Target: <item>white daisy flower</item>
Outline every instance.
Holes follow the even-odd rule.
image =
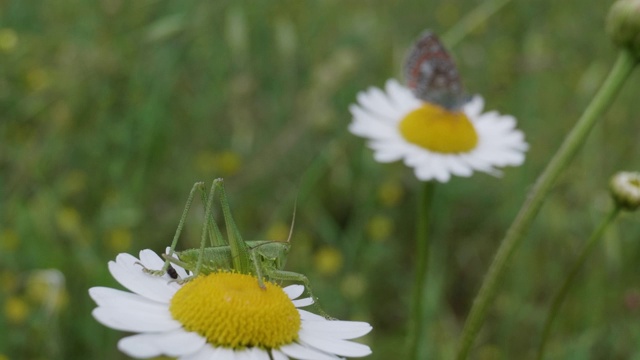
[[[522,165],[525,157],[524,153],[528,148],[522,132],[516,129],[516,121],[513,116],[500,114],[494,111],[482,113],[484,102],[481,96],[476,95],[458,111],[450,110],[435,104],[425,102],[417,98],[410,89],[401,85],[395,80],[391,79],[386,84],[385,91],[373,87],[357,95],[357,104],[350,105],[350,111],[354,118],[348,129],[354,134],[369,139],[369,147],[374,150],[374,157],[376,161],[384,163],[397,161],[402,159],[407,166],[413,167],[416,177],[422,181],[435,180],[446,183],[452,175],[468,177],[475,171],[482,171],[496,176],[500,175],[498,167]]]
[[[283,288],[266,281],[266,289],[259,288],[256,277],[237,273],[222,272],[199,276],[183,285],[173,282],[169,275],[158,277],[143,273],[141,264],[148,268],[160,269],[164,261],[151,250],[142,250],[138,259],[129,254],[120,254],[108,264],[111,273],[117,281],[131,292],[102,287],[93,287],[88,292],[98,306],[92,313],[99,322],[113,329],[138,333],[119,340],[118,347],[121,351],[134,358],[147,358],[164,355],[186,360],[221,359],[225,360],[244,359],[283,360],[292,358],[310,360],[337,359],[368,356],[371,352],[370,347],[347,340],[368,334],[372,328],[368,323],[360,322],[330,320],[298,308],[313,304],[312,298],[296,299],[304,292],[304,285],[293,285]],[[173,265],[178,275],[183,278],[188,275],[183,268]]]

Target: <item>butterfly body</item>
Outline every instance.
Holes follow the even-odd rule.
[[[450,110],[458,110],[470,99],[464,91],[457,68],[452,58],[434,32],[426,31],[414,45],[405,62],[405,76],[407,80],[407,85],[417,98],[426,102],[437,104]]]

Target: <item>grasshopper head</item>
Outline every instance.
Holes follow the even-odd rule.
[[[276,241],[250,241],[249,244],[259,255],[263,262],[271,264],[275,268],[280,270],[284,268],[286,261],[290,248],[290,243],[286,242]]]

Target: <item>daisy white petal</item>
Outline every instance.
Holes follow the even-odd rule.
[[[296,299],[300,296],[301,296],[304,291],[304,286],[302,285],[291,285],[284,288],[283,289],[284,292],[288,295],[291,300]]]
[[[476,117],[480,115],[484,107],[484,101],[482,97],[478,95],[474,96],[473,96],[471,100],[464,106],[464,110],[467,115],[471,117]]]
[[[233,355],[235,360],[251,360],[252,356],[252,352],[251,349],[243,349],[239,350],[235,350]]]
[[[394,130],[394,125],[389,123],[386,121],[368,113],[358,106],[352,105],[350,107],[350,111],[354,117],[354,122],[350,124],[349,129],[353,134],[373,139],[387,139],[396,137]]]
[[[149,304],[147,311],[136,311],[123,307],[110,306],[108,307],[104,306],[96,308],[92,312],[93,317],[104,325],[113,328],[117,330],[135,332],[166,331],[173,330],[181,327],[180,323],[174,320],[169,312],[166,308],[161,312]]]
[[[207,344],[204,346],[198,351],[194,353],[183,356],[179,359],[184,360],[208,360],[219,359],[216,357],[214,357],[217,349],[213,347],[209,344]]]
[[[110,288],[102,287],[93,287],[89,289],[89,295],[94,301],[98,305],[103,305],[107,304],[115,299],[117,300],[121,298],[125,299],[143,299],[146,301],[152,301],[135,294],[124,291]]]
[[[235,360],[239,358],[236,355],[236,350],[220,347],[214,349],[214,351],[209,359],[214,360]]]
[[[164,302],[168,302],[176,290],[175,283],[172,287],[164,278],[152,276],[143,272],[141,266],[135,263],[139,260],[128,254],[120,254],[116,257],[116,261],[110,261],[108,265],[110,271],[113,277],[122,285],[129,290],[140,295],[153,300]]]
[[[89,289],[90,297],[100,306],[112,306],[116,305],[120,307],[129,307],[135,309],[134,311],[138,309],[142,309],[148,307],[154,307],[166,309],[166,305],[135,294],[120,290],[103,287],[94,287]]]
[[[407,150],[407,145],[400,142],[388,141],[375,141],[369,143],[370,148],[374,149],[374,156],[376,160],[383,163],[397,161],[403,157]]]
[[[395,152],[381,151],[377,151],[375,152],[374,153],[374,158],[377,162],[384,163],[391,163],[399,160],[402,158],[402,154]]]
[[[138,340],[142,339],[148,335],[146,334],[138,334],[123,338],[118,341],[118,349],[129,356],[135,358],[148,358],[163,355],[158,348],[148,342]]]
[[[445,156],[447,167],[450,173],[458,176],[467,177],[472,174],[472,169],[466,164],[464,162],[459,156]]]
[[[249,359],[252,360],[270,360],[269,354],[264,350],[256,347],[252,347],[254,348],[249,349]]]
[[[351,357],[363,357],[371,354],[371,350],[368,346],[349,341],[343,340],[318,337],[317,334],[307,334],[303,329],[300,333],[300,341],[317,349],[328,349],[332,353],[340,356]]]
[[[343,321],[334,320],[330,321],[322,319],[324,320],[312,321],[306,321],[303,326],[304,330],[326,337],[346,340],[360,337],[370,332],[372,328],[369,324],[365,322]]]
[[[386,88],[387,92],[392,99],[395,104],[397,109],[403,111],[414,108],[420,105],[420,101],[414,97],[412,95],[411,91],[401,85],[394,79],[389,79],[386,84]]]
[[[428,181],[434,178],[432,168],[427,165],[423,165],[415,167],[414,172],[417,178],[422,181]]]
[[[157,269],[161,268],[164,264],[164,260],[163,260],[153,251],[149,249],[144,250],[140,251],[139,256],[140,261],[144,266],[148,268]]]
[[[297,308],[309,306],[313,304],[314,303],[313,299],[309,297],[310,298],[307,298],[295,300],[292,301],[293,303]]]
[[[365,109],[369,112],[383,118],[389,118],[390,115],[394,114],[396,110],[391,102],[390,98],[381,90],[377,88],[370,88],[368,93],[361,95],[359,100],[361,101]]]
[[[389,163],[397,161],[401,159],[402,158],[402,154],[397,152],[383,151],[378,151],[374,152],[374,159],[379,162],[382,163]]]
[[[298,309],[298,311],[300,315],[303,320],[316,320],[328,321],[323,317],[321,316],[310,312],[305,310]]]
[[[496,170],[491,166],[491,162],[483,160],[481,157],[475,156],[472,154],[464,154],[460,156],[460,159],[466,163],[467,165],[475,170],[481,171],[487,173],[491,173]]]
[[[289,357],[287,356],[283,353],[277,350],[272,350],[271,355],[272,353],[273,360],[289,360]]]
[[[360,120],[355,120],[348,128],[350,132],[356,135],[373,139],[378,140],[385,140],[394,138],[392,129],[386,124],[380,124],[376,122],[372,121]],[[356,110],[354,113],[358,113]]]
[[[431,166],[434,173],[434,178],[440,182],[448,182],[450,175],[446,167],[447,165],[444,158],[441,154],[432,154],[431,161]]]
[[[287,345],[280,347],[280,351],[289,356],[296,359],[303,360],[335,360],[340,358],[334,355],[328,354],[310,347],[302,345],[298,343],[292,343]]]
[[[131,336],[121,339],[118,344],[118,348],[122,351],[133,357],[149,357],[145,354],[153,353],[155,357],[162,354],[169,356],[175,357],[192,354],[203,348],[206,344],[206,340],[197,334],[177,329],[178,330],[156,333],[144,333]]]

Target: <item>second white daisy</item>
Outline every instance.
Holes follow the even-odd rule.
[[[348,128],[353,134],[369,139],[369,147],[374,150],[374,157],[377,161],[385,163],[401,160],[408,166],[413,167],[417,178],[424,181],[433,180],[446,183],[452,175],[469,177],[475,170],[495,175],[499,174],[498,168],[506,166],[516,166],[523,163],[528,146],[521,131],[517,130],[515,118],[509,115],[501,115],[494,111],[482,113],[484,102],[481,96],[475,96],[458,111],[452,111],[440,106],[422,101],[415,97],[410,89],[401,85],[392,79],[387,81],[385,92],[378,88],[371,88],[357,95],[358,103],[349,106],[354,119]]]

